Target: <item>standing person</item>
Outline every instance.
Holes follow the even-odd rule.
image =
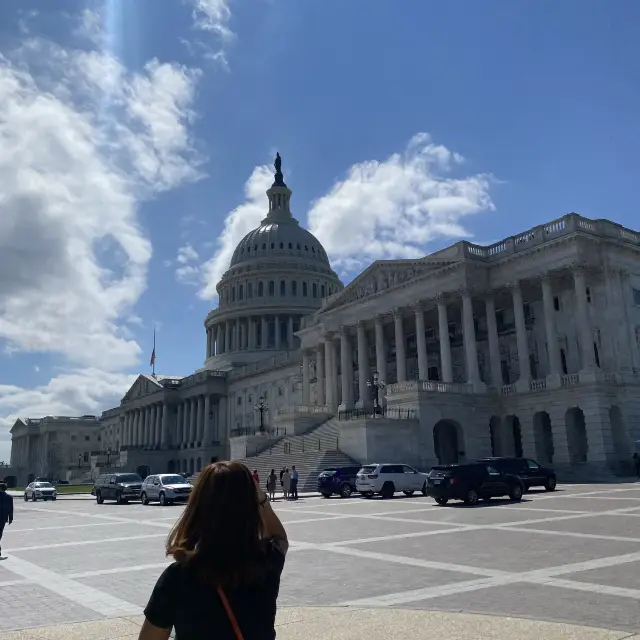
[[[269,496],[269,500],[274,501],[275,499],[276,490],[277,482],[277,476],[274,469],[272,469],[268,477],[267,482],[267,489]]]
[[[280,486],[283,487],[283,476],[286,468],[283,466],[281,470],[279,475],[280,479]]]
[[[259,481],[259,474],[257,470],[258,469],[254,469],[252,476],[257,486],[259,487],[260,482]]]
[[[11,525],[13,521],[13,497],[6,493],[7,488],[7,484],[3,482],[0,482],[0,544],[1,542],[4,528],[7,523]],[[1,545],[0,548],[0,558],[3,559],[1,551]]]
[[[285,468],[282,480],[283,480],[283,491],[284,499],[287,500],[289,499],[289,495],[291,479],[290,474],[288,468]]]
[[[298,472],[293,464],[291,474],[291,493],[292,499],[297,500],[298,498],[297,485],[298,487]]]
[[[239,462],[218,462],[209,465],[201,472],[184,511],[168,537],[166,552],[176,560],[162,574],[156,584],[144,613],[145,619],[138,640],[168,640],[173,627],[179,640],[239,640],[274,640],[276,636],[274,628],[278,593],[288,545],[287,535],[264,492],[255,482],[249,469]]]
[[[640,477],[640,456],[638,452],[633,453],[633,457],[635,468],[636,473],[639,479]]]

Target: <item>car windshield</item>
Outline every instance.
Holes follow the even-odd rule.
[[[371,465],[367,466],[363,466],[359,473],[367,474],[375,472],[376,468],[376,465]]]
[[[332,476],[336,474],[336,470],[327,470],[329,469],[322,471],[320,475],[324,477],[327,477]]]
[[[168,476],[164,476],[161,478],[162,484],[166,485],[177,484],[185,484],[186,481],[185,478],[179,475],[170,475]]]
[[[53,488],[51,484],[48,482],[38,482],[40,483],[36,483],[35,486],[37,488]]]
[[[136,474],[124,474],[126,475],[121,475],[117,477],[117,482],[122,483],[132,483],[137,482],[141,483],[142,481],[141,477]]]

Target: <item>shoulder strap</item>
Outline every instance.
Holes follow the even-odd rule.
[[[224,591],[221,587],[217,587],[217,591],[220,599],[228,617],[230,623],[235,634],[236,640],[244,640],[242,633],[240,629],[236,618],[231,607]]]

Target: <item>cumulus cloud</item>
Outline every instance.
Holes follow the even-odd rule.
[[[93,50],[69,50],[43,39],[30,39],[18,50],[0,60],[0,296],[0,339],[6,340],[8,350],[59,352],[78,363],[96,362],[96,356],[108,353],[107,367],[114,368],[135,364],[139,354],[138,344],[124,336],[119,325],[146,287],[146,272],[152,248],[135,215],[140,202],[199,177],[199,159],[189,135],[197,74],[181,66],[152,60],[138,73],[129,72],[116,58]]]
[[[177,281],[187,284],[198,285],[200,281],[200,269],[197,263],[199,259],[198,253],[191,244],[186,244],[178,249],[176,260],[177,266],[175,273]]]
[[[418,133],[411,139],[403,153],[395,153],[384,161],[368,160],[351,166],[346,173],[346,177],[333,185],[326,194],[311,204],[307,219],[307,227],[322,243],[334,267],[347,276],[357,273],[377,259],[411,258],[425,255],[427,243],[437,238],[457,239],[469,235],[461,223],[466,216],[495,209],[489,193],[494,178],[486,173],[453,178],[452,173],[464,164],[464,157],[442,145],[434,143],[427,133]],[[257,226],[266,214],[267,206],[264,194],[272,180],[270,168],[263,166],[255,169],[245,185],[245,202],[229,213],[213,256],[202,268],[203,285],[199,296],[211,300],[217,296],[215,285],[228,267],[233,251],[244,235]]]
[[[265,193],[270,187],[273,181],[273,173],[271,168],[265,165],[255,168],[245,185],[245,201],[229,213],[225,220],[223,230],[218,239],[213,257],[202,265],[201,274],[203,285],[199,294],[202,299],[211,299],[217,296],[215,287],[222,275],[228,268],[233,252],[240,241],[247,233],[258,226],[268,213],[268,205]]]
[[[434,142],[427,133],[419,133],[413,137],[402,154],[396,153],[383,161],[371,160],[356,164],[349,168],[344,179],[336,183],[327,194],[313,203],[308,214],[309,228],[324,246],[336,268],[349,272],[363,267],[377,259],[409,258],[424,255],[424,245],[437,238],[459,238],[469,234],[461,224],[465,216],[494,209],[490,194],[491,176],[484,174],[456,177],[450,175],[455,168],[464,163],[462,156]]]
[[[235,35],[230,28],[231,12],[229,5],[229,0],[189,0],[192,7],[193,26],[195,30],[214,36],[206,41],[196,39],[181,40],[191,54],[219,64],[224,68],[228,70],[228,61],[226,55],[226,48]]]
[[[94,368],[82,368],[65,371],[54,377],[45,385],[32,388],[26,388],[10,385],[0,385],[0,442],[0,461],[9,462],[10,452],[10,435],[9,430],[17,418],[36,418],[48,415],[63,415],[71,416],[88,414],[99,415],[105,408],[117,404],[135,379],[136,375],[108,372]]]

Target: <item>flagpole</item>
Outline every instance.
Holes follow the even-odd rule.
[[[155,362],[156,334],[156,329],[154,324],[153,333],[153,348],[152,369],[152,374],[155,378]]]

